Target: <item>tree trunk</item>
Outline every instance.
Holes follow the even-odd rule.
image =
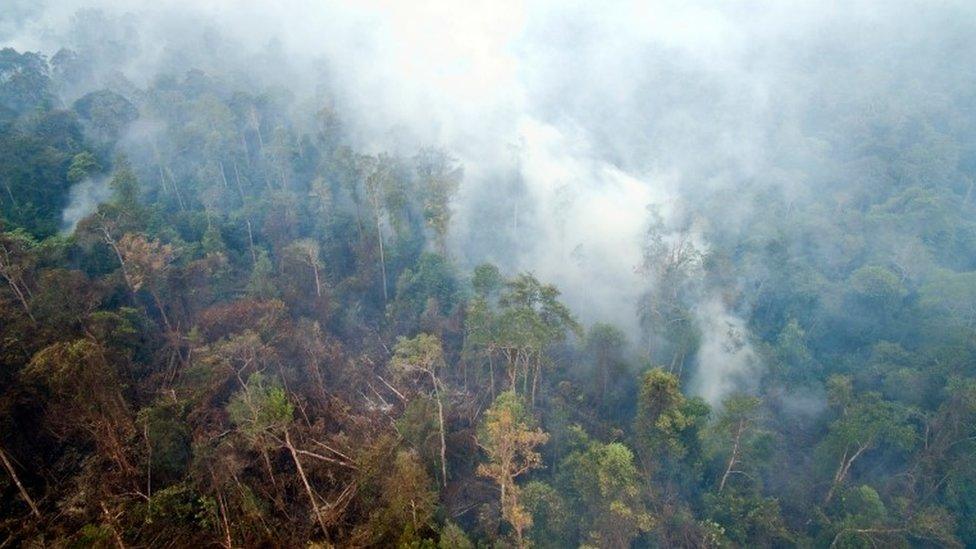
[[[18,207],[17,203],[9,185],[9,183],[5,178],[4,183],[4,187],[7,192],[8,196],[9,196],[14,208]]]
[[[131,281],[125,262],[116,242],[106,227],[102,225],[101,229],[103,233],[106,243],[109,244],[115,253],[120,263],[124,278],[129,289],[134,293],[135,289]]]
[[[378,243],[381,266],[382,285],[384,300],[384,305],[388,300],[387,275],[386,276],[385,259],[384,248],[380,222],[378,214],[376,223]]]
[[[17,487],[21,496],[29,506],[32,512],[37,518],[41,518],[41,515],[37,506],[33,500],[29,495],[20,480],[6,454],[1,448],[0,451],[0,460]]]
[[[429,373],[434,385],[434,394],[438,409],[438,413],[440,437],[440,455],[443,486],[447,487],[446,449],[446,442],[443,407],[437,379],[431,370]]]
[[[302,482],[305,490],[310,501],[311,507],[324,534],[328,537],[328,531],[318,505],[316,502],[314,494],[308,481],[295,448],[291,441],[289,430],[286,428],[284,432],[285,436],[285,443],[296,466],[297,471]]]
[[[149,291],[154,300],[156,305],[160,312],[161,317],[166,328],[168,333],[174,332],[167,316],[162,302],[156,290],[153,289]]]
[[[312,266],[314,275],[316,289],[316,293],[317,297],[321,297],[321,285],[318,267],[317,263],[310,255],[309,259]]]
[[[250,251],[252,258],[252,264],[256,266],[256,254],[254,244],[251,221],[248,217],[246,220],[246,224],[248,232],[249,244]]]
[[[119,549],[126,549],[126,546],[118,530],[115,525],[115,518],[112,516],[104,502],[101,502],[100,505],[106,520],[112,532],[114,538]]]
[[[242,200],[242,204],[244,203],[245,197],[241,182],[241,179],[238,165],[235,159],[234,163],[235,179],[236,186],[240,196]]]
[[[35,325],[36,323],[36,319],[31,312],[30,307],[23,292],[17,283],[7,271],[4,265],[0,264],[0,273],[8,283],[13,290],[15,294],[28,316]]]
[[[830,487],[825,497],[823,504],[825,505],[829,503],[834,495],[837,488],[843,483],[847,476],[853,463],[870,445],[866,443],[860,446],[848,459],[847,455],[848,453],[846,450]]]
[[[218,161],[223,188],[228,188],[228,184],[223,163],[222,161]]]
[[[741,437],[744,429],[744,421],[740,420],[735,437],[733,447],[727,467],[720,482],[719,489],[719,493],[721,494],[725,486],[733,467],[737,461]]]
[[[160,164],[160,169],[165,171],[165,172],[169,177],[172,183],[175,195],[179,204],[181,211],[185,211],[185,206],[178,182],[169,169],[164,167]]]
[[[218,492],[218,501],[222,524],[224,529],[225,540],[224,545],[225,549],[233,549],[232,535],[227,515],[226,505],[222,493]]]
[[[493,364],[493,354],[491,350],[489,350],[488,353],[489,368],[490,382],[490,390],[492,399],[494,399],[496,395],[495,388],[495,376]]]

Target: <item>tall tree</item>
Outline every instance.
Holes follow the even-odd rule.
[[[855,394],[849,377],[835,375],[830,378],[828,386],[830,401],[837,416],[829,428],[828,434],[820,444],[820,450],[837,462],[837,466],[823,501],[824,505],[830,503],[839,487],[846,481],[855,462],[869,451],[883,444],[887,444],[900,449],[910,449],[917,440],[917,434],[909,419],[908,410],[893,403],[883,400],[880,394],[873,392]]]
[[[488,456],[488,462],[480,464],[477,469],[478,474],[492,479],[499,487],[502,516],[513,529],[516,545],[521,548],[526,547],[525,531],[532,526],[532,518],[521,502],[521,489],[516,482],[517,478],[531,470],[542,466],[542,458],[536,448],[548,441],[549,435],[535,427],[533,418],[528,414],[520,397],[512,391],[506,391],[498,396],[486,412],[478,432],[478,443]]]
[[[437,405],[440,443],[440,454],[441,476],[443,486],[447,486],[446,440],[444,414],[443,395],[445,387],[438,376],[438,372],[445,366],[443,351],[440,339],[433,335],[427,334],[420,334],[412,339],[400,337],[394,349],[394,355],[390,362],[390,368],[401,378],[419,374],[429,380],[431,393]]]

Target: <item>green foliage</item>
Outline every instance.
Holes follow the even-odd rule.
[[[620,443],[603,444],[591,441],[584,450],[574,452],[565,458],[560,467],[562,474],[569,477],[568,482],[582,512],[580,530],[594,547],[628,547],[637,536],[650,529],[653,523],[652,517],[645,509],[641,499],[641,485],[633,454],[626,446]]]
[[[256,372],[249,376],[245,385],[232,397],[227,406],[227,412],[232,423],[236,425],[239,431],[257,445],[269,435],[274,435],[284,430],[291,421],[294,414],[294,407],[288,399],[285,390],[280,386],[269,382],[263,374]]]
[[[474,549],[475,545],[471,542],[463,530],[456,524],[448,520],[441,531],[439,542],[437,546],[438,549]]]
[[[497,293],[503,286],[504,280],[497,266],[489,263],[484,263],[475,267],[471,280],[471,285],[477,296],[486,299]]]
[[[67,174],[68,180],[74,184],[78,183],[98,172],[101,168],[96,158],[91,153],[86,151],[78,154],[73,157],[69,166]]]
[[[699,426],[701,419],[707,416],[708,410],[704,403],[689,400],[681,393],[677,376],[656,367],[646,372],[643,377],[638,398],[638,407],[634,425],[635,438],[642,454],[645,466],[650,471],[656,471],[660,467],[685,457],[688,452],[689,433]]]
[[[19,53],[11,47],[0,49],[0,107],[19,113],[23,113],[32,109],[48,107],[54,100],[50,90],[51,84],[48,65],[45,58],[41,54],[29,52]]]
[[[605,323],[580,324],[604,313],[570,310],[559,289],[529,273],[503,276],[511,267],[558,258],[532,241],[536,229],[549,226],[521,168],[512,174],[482,173],[465,193],[466,232],[451,234],[464,169],[449,152],[432,149],[396,154],[352,149],[358,131],[317,92],[311,97],[240,78],[209,62],[192,71],[178,50],[167,56],[168,73],[127,81],[98,67],[128,67],[128,34],[114,34],[120,22],[101,12],[81,12],[71,23],[78,52],[62,50],[49,62],[40,54],[0,49],[0,455],[10,460],[0,470],[0,535],[9,546],[457,547],[492,546],[573,547],[976,546],[976,135],[969,120],[972,73],[954,70],[951,87],[926,73],[924,84],[832,95],[773,135],[784,146],[746,176],[706,161],[678,188],[678,208],[651,207],[641,257],[637,334]],[[762,367],[749,371],[749,396],[725,393],[713,408],[684,385],[724,374],[726,349],[699,349],[717,338],[710,302],[738,320]],[[58,236],[74,185],[108,179],[113,194],[68,235]],[[620,250],[585,246],[571,256],[585,266]],[[966,60],[965,25],[945,35]],[[850,80],[829,58],[811,69]],[[492,257],[503,267],[480,263],[465,282],[456,269]],[[267,69],[281,61],[272,45],[257,64]],[[448,242],[460,245],[458,263],[447,255]],[[137,117],[153,123],[129,133]],[[631,364],[666,365],[640,371]]]
[[[525,484],[522,493],[526,510],[533,518],[533,526],[529,533],[534,547],[545,548],[553,548],[566,547],[574,538],[578,525],[575,521],[570,509],[561,493],[551,486],[541,481],[532,481]]]
[[[737,544],[770,547],[790,545],[797,541],[783,520],[779,503],[776,499],[752,495],[735,490],[725,490],[721,494],[709,493],[704,496],[703,501],[706,513],[714,523],[721,526],[724,537]]]
[[[414,269],[406,269],[397,280],[396,291],[396,300],[393,307],[399,317],[411,319],[417,318],[428,309],[433,309],[439,314],[447,314],[454,309],[459,298],[459,286],[453,266],[440,254],[426,253],[421,255]]]
[[[142,429],[151,469],[153,481],[158,489],[181,479],[189,464],[191,457],[191,441],[182,404],[169,399],[165,399],[139,411],[137,415],[137,422]]]
[[[278,296],[279,291],[273,277],[274,273],[274,269],[267,252],[263,249],[258,252],[257,259],[252,268],[246,291],[252,297],[263,299],[270,299]]]
[[[889,312],[895,309],[901,302],[907,292],[897,276],[889,270],[878,266],[867,266],[859,269],[850,276],[849,283],[852,291],[856,298],[870,306],[879,308],[884,311]]]
[[[112,199],[113,205],[126,214],[136,216],[141,211],[141,207],[139,203],[139,192],[140,194],[139,182],[128,161],[123,158],[116,159],[115,168],[111,179],[109,185],[113,193]]]
[[[394,545],[399,547],[416,546],[431,529],[434,525],[434,514],[437,503],[437,493],[432,489],[433,484],[417,455],[408,451],[401,451],[396,455],[389,472],[385,474],[380,486],[379,499],[371,513],[368,521],[364,526],[362,534],[373,545]]]

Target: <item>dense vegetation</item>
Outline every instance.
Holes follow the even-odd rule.
[[[286,90],[254,90],[230,78],[194,70],[157,76],[145,89],[124,82],[65,103],[60,95],[87,71],[85,58],[65,49],[50,59],[9,49],[0,52],[0,517],[1,546],[353,546],[462,547],[976,546],[976,128],[962,103],[895,115],[879,106],[859,114],[858,133],[821,136],[836,151],[810,196],[795,202],[773,184],[700,197],[688,214],[708,247],[676,234],[652,213],[642,268],[649,287],[639,307],[643,335],[636,340],[610,324],[583,325],[546,280],[484,264],[464,273],[448,254],[453,202],[464,170],[447,152],[426,148],[409,157],[353,151],[333,110],[296,118]],[[754,354],[748,380],[711,405],[687,388],[703,343],[695,311],[710,298],[743,315],[744,326],[728,324],[729,342]],[[753,211],[730,230],[717,220],[731,211]]]

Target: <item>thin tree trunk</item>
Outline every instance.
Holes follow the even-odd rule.
[[[321,297],[321,285],[318,267],[317,263],[310,255],[310,262],[312,266],[313,270],[316,288],[316,293],[317,297]]]
[[[36,319],[33,315],[30,309],[29,303],[28,303],[24,294],[17,283],[10,274],[8,274],[4,266],[0,264],[0,273],[12,288],[14,292],[29,318],[31,319],[32,323],[36,324]]]
[[[534,407],[535,402],[538,383],[540,376],[542,366],[541,361],[536,360],[538,361],[533,369],[533,376],[531,388],[531,396],[530,405]]]
[[[316,502],[314,494],[308,481],[295,448],[291,441],[289,429],[285,428],[285,443],[291,455],[296,466],[297,471],[303,484],[313,510],[316,516],[318,522],[324,534],[328,537],[329,534],[320,510]]]
[[[268,455],[267,450],[263,449],[261,451],[262,460],[265,466],[272,484],[276,490],[276,494],[280,497],[280,489],[277,482],[276,478],[274,475],[273,468]]]
[[[232,537],[229,522],[227,516],[226,505],[222,493],[218,492],[218,501],[220,514],[225,536],[225,543],[224,545],[226,549],[232,549],[233,547]]]
[[[126,549],[126,546],[115,525],[115,518],[113,518],[104,502],[100,502],[100,506],[111,530],[119,549]]]
[[[41,518],[41,515],[37,506],[33,500],[29,495],[20,480],[6,454],[1,448],[0,450],[0,458],[5,468],[19,490],[21,496],[29,506],[32,512],[37,518]]]
[[[170,192],[166,181],[161,163],[158,163],[157,166],[162,188],[164,192]]]
[[[841,485],[846,478],[854,461],[869,447],[869,444],[862,444],[853,455],[847,458],[847,450],[842,458],[841,463],[834,477],[832,484],[825,497],[823,504],[826,505],[831,501],[837,488]]]
[[[147,507],[151,517],[152,480],[152,449],[148,427],[148,420],[144,425],[144,437],[146,441],[147,455]]]
[[[160,312],[161,317],[166,328],[168,332],[172,333],[173,331],[172,327],[167,316],[162,302],[156,290],[150,290],[150,293],[154,299],[156,305]]]
[[[251,112],[252,122],[254,126],[258,139],[260,150],[263,153],[264,145],[263,137],[262,135],[260,126],[260,122],[258,118],[256,110],[252,106]]]
[[[243,191],[239,169],[239,168],[237,163],[235,159],[234,164],[235,178],[236,186],[243,203],[245,200],[245,196]]]
[[[174,192],[179,204],[181,211],[185,211],[185,205],[180,189],[179,185],[176,179],[169,168],[161,166],[161,169],[164,169],[166,174],[168,175],[173,186]]]
[[[256,266],[256,254],[254,244],[251,222],[249,218],[246,219],[246,224],[248,232],[249,244],[250,252],[252,256],[252,263]]]
[[[9,181],[5,180],[4,181],[4,187],[7,192],[8,196],[9,196],[14,208],[17,208],[18,206],[14,196],[9,185]]]
[[[732,451],[730,457],[727,467],[720,482],[719,489],[720,495],[724,489],[728,478],[738,458],[739,447],[741,438],[744,428],[744,421],[740,420],[737,430]]]
[[[384,248],[379,217],[377,215],[377,224],[376,222],[380,259],[381,265],[382,285],[384,300],[385,304],[388,300],[387,277],[386,273]]]
[[[114,251],[120,263],[124,278],[129,289],[134,293],[135,289],[133,285],[124,260],[116,242],[106,227],[102,226],[101,229],[104,235],[105,240]]]
[[[490,349],[488,352],[489,369],[490,381],[490,391],[493,400],[495,397],[495,376],[493,364],[493,354]]]
[[[446,443],[444,419],[444,415],[442,402],[438,385],[438,380],[432,371],[429,372],[434,388],[434,394],[438,409],[438,413],[440,437],[440,455],[443,486],[447,487],[446,449]]]
[[[224,188],[228,188],[228,184],[225,172],[224,166],[222,161],[218,161],[220,172],[222,184]]]

